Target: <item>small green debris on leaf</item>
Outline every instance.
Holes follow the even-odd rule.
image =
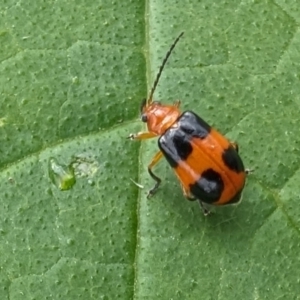
[[[49,176],[53,184],[57,187],[62,191],[68,190],[71,189],[76,182],[76,180],[73,166],[71,164],[67,165],[59,164],[57,160],[55,158],[51,157],[49,159],[48,168]]]
[[[141,189],[145,188],[144,187],[142,184],[138,183],[131,178],[130,179],[135,185]]]

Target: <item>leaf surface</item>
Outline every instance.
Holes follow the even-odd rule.
[[[300,299],[299,274],[299,229],[300,131],[298,126],[300,98],[300,32],[299,28],[300,10],[296,0],[234,1],[130,1],[5,1],[0,4],[0,197],[2,214],[0,220],[0,298],[4,300],[27,299],[200,299]],[[166,104],[181,100],[183,109],[193,110],[230,139],[238,142],[245,165],[255,171],[248,178],[241,205],[216,209],[211,216],[204,218],[196,202],[185,201],[178,182],[165,160],[153,170],[163,180],[160,190],[152,199],[146,200],[146,192],[154,184],[147,171],[147,166],[158,149],[156,141],[132,142],[126,139],[128,135],[145,129],[138,119],[140,101],[147,96],[162,60],[174,39],[182,31],[186,32],[167,63],[154,97]],[[77,156],[76,184],[69,190],[61,191],[50,181],[48,166],[51,157],[63,165],[69,165]],[[141,190],[132,180],[146,187]]]

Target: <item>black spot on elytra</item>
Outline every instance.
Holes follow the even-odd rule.
[[[226,166],[230,169],[238,173],[244,171],[244,166],[242,161],[236,150],[231,146],[228,146],[230,147],[223,151],[222,156],[223,161]]]
[[[163,152],[165,156],[166,159],[172,168],[176,168],[178,165],[178,161],[179,161],[178,159],[174,159],[174,157],[170,156],[165,154],[165,152]]]
[[[172,168],[176,168],[178,164],[179,159],[180,159],[177,153],[177,149],[174,146],[174,144],[172,140],[170,140],[169,133],[170,130],[167,131],[167,132],[158,139],[158,145],[160,149],[164,155],[166,159]]]
[[[186,111],[177,119],[179,127],[190,139],[194,137],[199,137],[197,138],[203,139],[207,137],[207,136],[210,132],[211,128],[204,120],[194,113],[190,111]]]
[[[224,183],[221,177],[221,175],[212,169],[207,169],[202,173],[200,178],[194,184],[190,185],[190,190],[193,195],[203,202],[211,204],[218,201],[220,198],[224,189]]]
[[[178,161],[182,160],[186,160],[193,150],[188,136],[182,131],[180,127],[175,127],[167,130],[164,135],[160,137],[158,141],[158,145],[160,149],[163,153],[170,165],[174,168],[178,166]]]
[[[193,150],[192,146],[190,142],[192,138],[198,138],[203,139],[207,137],[210,132],[211,128],[205,121],[198,116],[192,112],[186,111],[180,116],[178,118],[174,126],[170,128],[160,137],[158,141],[158,145],[160,149],[163,153],[170,165],[174,168],[176,168],[180,160],[186,160],[192,152]]]
[[[183,135],[182,132],[178,131],[177,132],[176,134],[175,134],[173,139],[174,145],[177,150],[178,156],[179,156],[181,160],[186,160],[191,153],[193,151],[192,146],[187,136]]]

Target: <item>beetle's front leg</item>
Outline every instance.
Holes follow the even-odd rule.
[[[157,136],[155,133],[151,132],[139,132],[135,134],[130,134],[127,138],[131,140],[141,140],[153,138]]]
[[[148,193],[147,198],[149,198],[154,195],[158,188],[161,183],[161,179],[152,172],[152,168],[156,165],[163,156],[163,153],[160,151],[156,153],[156,154],[151,161],[148,167],[148,171],[150,175],[156,182],[156,183],[153,188],[150,189]]]
[[[147,197],[148,198],[149,198],[154,195],[154,194],[157,190],[161,182],[161,179],[152,172],[152,169],[158,162],[163,156],[163,154],[160,150],[153,158],[150,163],[148,167],[148,171],[150,175],[156,182],[156,183],[153,188],[149,190]],[[157,136],[155,133],[151,132],[139,132],[135,134],[131,134],[126,138],[133,140],[140,140],[149,139]]]

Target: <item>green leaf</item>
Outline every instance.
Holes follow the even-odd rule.
[[[300,102],[300,9],[296,0],[254,1],[147,1],[20,1],[4,0],[0,5],[0,166],[1,213],[0,224],[0,298],[4,300],[21,299],[145,299],[300,299],[299,272],[299,231],[300,130],[298,125]],[[247,179],[242,203],[237,206],[214,208],[212,216],[204,217],[196,203],[185,200],[175,175],[164,160],[153,171],[164,180],[158,192],[150,201],[146,199],[147,192],[154,184],[147,171],[147,166],[158,149],[155,141],[133,142],[125,138],[130,134],[144,129],[138,118],[140,101],[146,97],[163,59],[171,44],[181,31],[186,32],[168,61],[154,98],[168,104],[181,99],[183,109],[193,110],[229,138],[238,142],[245,165],[255,171]],[[55,165],[74,168],[75,183],[62,192],[49,178],[49,158],[54,158]]]

